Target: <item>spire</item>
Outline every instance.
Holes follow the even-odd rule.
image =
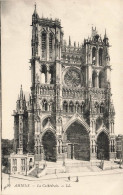
[[[107,38],[106,30],[105,28],[105,33],[104,38]]]
[[[23,99],[23,91],[22,86],[21,84],[20,95],[20,99]]]
[[[106,29],[105,30],[104,39],[103,40],[106,45],[109,45],[109,41],[107,36]]]
[[[71,46],[71,39],[69,35],[69,46]]]
[[[35,5],[35,13],[36,11],[36,1],[34,7]]]
[[[34,7],[34,11],[33,16],[37,16],[38,17],[37,11],[36,7],[37,9],[36,4],[36,3],[35,1]]]
[[[36,3],[35,1],[34,8],[34,14],[36,15],[37,14],[36,7]]]

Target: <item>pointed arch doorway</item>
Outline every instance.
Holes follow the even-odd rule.
[[[44,150],[44,157],[46,161],[50,161],[55,162],[56,160],[56,138],[54,134],[51,130],[47,130],[43,136],[42,138],[42,142]]]
[[[105,132],[102,132],[98,135],[97,140],[97,159],[109,160],[109,139]]]
[[[88,133],[83,125],[77,121],[73,123],[68,127],[68,129],[66,131],[66,140],[68,144],[67,151],[67,157],[71,159],[75,158],[76,160],[80,160],[89,161],[90,159],[90,140],[89,133]]]

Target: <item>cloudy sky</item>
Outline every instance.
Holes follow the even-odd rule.
[[[12,111],[15,109],[17,97],[20,89],[20,86],[22,83],[24,91],[30,91],[31,80],[29,66],[30,66],[29,61],[31,57],[31,20],[32,14],[34,10],[34,3],[37,2],[37,10],[40,17],[42,16],[55,19],[56,18],[61,19],[61,23],[64,31],[64,37],[68,42],[68,36],[71,36],[72,43],[74,41],[82,43],[83,39],[91,35],[91,31],[92,25],[97,27],[98,33],[104,36],[105,27],[106,28],[110,43],[111,47],[110,49],[110,53],[112,69],[112,86],[113,100],[116,112],[115,129],[116,134],[123,133],[123,92],[122,88],[123,84],[123,20],[123,1],[121,0],[62,0],[17,0],[10,0],[6,1],[2,1],[2,69],[2,84],[3,122],[3,132],[2,134],[3,138],[13,139],[13,127],[14,121],[12,116]]]

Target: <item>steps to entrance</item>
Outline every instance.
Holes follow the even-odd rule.
[[[41,168],[36,168],[32,170],[33,171],[29,173],[29,176],[36,177],[37,177],[38,174],[42,172],[43,169]]]
[[[101,171],[100,167],[99,169],[100,162],[95,161],[89,162],[91,161],[86,161],[72,160],[68,160],[65,162],[66,172],[84,172]]]
[[[92,172],[99,172],[103,170],[101,169],[97,166],[90,166],[92,167],[88,166],[88,169]]]
[[[104,161],[103,170],[108,170],[115,169],[119,168],[119,165],[117,163],[110,161]]]
[[[90,169],[87,167],[66,167],[66,171],[67,173],[76,172],[90,172]]]
[[[82,167],[89,166],[99,166],[100,165],[100,161],[86,161],[72,160],[68,160],[68,158],[65,162],[65,165],[68,166],[78,166]]]
[[[63,161],[51,162],[44,161],[36,162],[36,167],[28,174],[32,177],[42,177],[43,175],[47,175],[60,173],[64,173],[85,172],[96,172],[101,171],[103,170],[99,168],[100,162],[101,161],[91,161],[93,162],[87,161],[83,161],[67,159],[66,161],[65,159],[65,166],[63,166]]]
[[[44,175],[53,174],[61,173],[65,173],[65,167],[63,165],[62,161],[58,162],[54,163],[56,162],[48,162],[42,161],[44,162],[39,162],[35,163],[39,166],[37,167],[35,167],[29,174],[29,176],[34,177],[40,177]],[[45,168],[44,166],[45,164]]]
[[[48,162],[47,165],[46,170],[46,174],[50,174],[63,173],[65,172],[65,167],[63,165],[62,161],[59,161],[55,163],[53,162]]]

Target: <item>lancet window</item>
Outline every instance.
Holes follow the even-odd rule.
[[[45,58],[46,56],[46,32],[42,32],[42,58]]]
[[[101,47],[99,50],[99,65],[102,66],[102,59],[103,51]]]
[[[53,46],[53,36],[51,32],[49,35],[49,57],[52,58]]]
[[[95,65],[96,63],[96,49],[97,48],[93,47],[92,52],[92,64]]]

